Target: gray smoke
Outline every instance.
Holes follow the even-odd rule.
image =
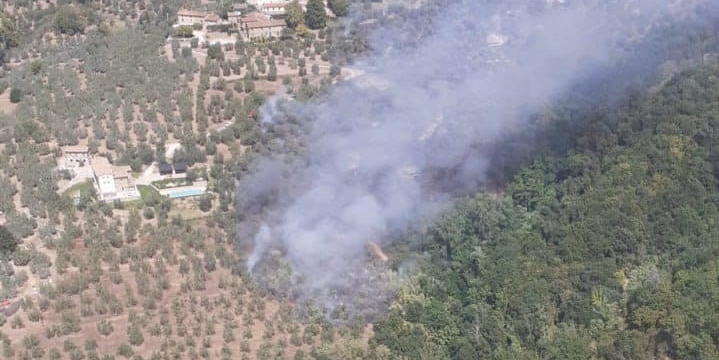
[[[333,87],[330,92],[310,104],[271,102],[263,111],[263,120],[269,127],[282,112],[313,119],[306,138],[307,152],[298,160],[269,158],[262,161],[255,174],[241,181],[239,193],[244,230],[254,238],[247,266],[250,272],[258,275],[274,266],[290,266],[294,277],[290,281],[289,292],[303,300],[311,299],[330,309],[341,305],[360,307],[364,298],[381,299],[394,275],[368,263],[367,241],[387,246],[388,234],[402,231],[419,219],[431,218],[447,205],[453,194],[477,188],[483,182],[489,159],[482,153],[482,146],[525,122],[527,117],[562,97],[573,86],[626,55],[661,18],[680,17],[678,0],[613,1],[529,0],[522,1],[454,0],[424,2],[415,13],[395,4],[384,9],[390,21],[366,22],[384,28],[375,30],[371,38],[372,50],[352,67],[363,74]],[[279,260],[261,270],[261,263],[271,257],[272,249]],[[392,23],[390,18],[415,14],[420,18],[406,18]]]

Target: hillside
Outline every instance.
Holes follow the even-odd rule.
[[[371,333],[362,322],[333,327],[320,313],[298,318],[290,301],[272,297],[246,275],[240,254],[235,253],[234,181],[248,170],[254,156],[266,151],[275,135],[262,133],[259,108],[270,95],[305,101],[341,78],[340,68],[329,60],[333,25],[299,32],[289,29],[283,37],[242,42],[237,33],[206,32],[229,43],[221,45],[176,37],[173,25],[181,6],[223,15],[231,4],[194,1],[10,1],[0,4],[0,210],[0,359],[114,359],[208,358],[217,359],[301,358],[333,351],[334,344],[346,343],[349,349],[364,348]],[[98,192],[89,164],[67,167],[67,148],[88,148],[87,159],[103,158],[115,168],[129,166],[130,177],[139,182],[165,161],[181,162],[190,168],[182,181],[206,180],[207,194],[183,199],[163,198],[156,187],[173,180],[167,179],[139,186],[140,199],[105,201]]]
[[[679,5],[644,22],[634,0],[576,1],[563,12],[564,1],[309,0],[290,5],[287,14],[254,16],[282,28],[271,35],[251,37],[240,15],[264,10],[260,1],[154,0],[12,0],[0,2],[0,359],[243,359],[719,359],[719,121],[719,24],[706,8]],[[585,31],[575,37],[550,21],[558,19]],[[103,175],[123,189],[105,198]],[[201,20],[180,21],[181,11]],[[705,0],[680,0],[677,4],[701,3]],[[613,30],[596,37],[595,29]]]
[[[390,357],[424,358],[491,359],[712,359],[718,357],[719,291],[717,227],[719,220],[718,200],[719,150],[719,68],[715,66],[691,69],[671,79],[657,93],[637,95],[615,112],[606,111],[562,121],[580,123],[580,137],[570,140],[570,150],[556,156],[547,148],[544,155],[518,172],[499,199],[479,193],[461,202],[424,235],[416,251],[429,253],[422,261],[424,270],[393,304],[389,314],[374,326],[373,352]]]

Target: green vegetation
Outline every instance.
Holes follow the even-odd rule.
[[[7,319],[0,314],[0,359],[50,358],[54,359],[147,358],[287,358],[296,346],[289,343],[290,332],[300,337],[304,328],[285,303],[266,295],[248,278],[232,241],[237,235],[234,210],[236,178],[251,170],[255,157],[274,148],[279,136],[288,140],[285,146],[299,152],[304,144],[293,140],[307,124],[295,118],[278,121],[277,133],[264,134],[257,116],[266,96],[281,85],[269,83],[282,75],[286,91],[306,100],[332,81],[324,72],[311,76],[302,82],[287,73],[295,73],[301,58],[306,68],[329,61],[330,42],[325,33],[319,40],[311,31],[301,37],[288,30],[280,40],[206,47],[193,38],[192,49],[171,38],[175,11],[188,3],[184,1],[63,1],[51,3],[13,0],[5,5],[13,8],[0,16],[0,63],[0,92],[17,104],[0,112],[0,222],[0,246],[7,249],[0,257],[0,298],[20,299],[22,310]],[[128,203],[99,201],[89,183],[78,184],[58,195],[58,181],[70,179],[70,172],[57,170],[63,145],[87,145],[92,155],[106,157],[115,165],[127,165],[137,174],[153,162],[165,160],[166,143],[181,143],[173,158],[201,170],[187,175],[209,181],[210,193],[192,199],[170,200],[149,186],[138,186],[142,199]],[[304,336],[305,352],[323,354],[328,341],[344,336],[319,318],[312,320],[314,328],[329,329]],[[9,340],[7,333],[21,329],[27,340]],[[215,4],[226,12],[232,3]],[[246,338],[263,339],[261,344],[247,342]],[[70,195],[81,194],[77,204]],[[258,331],[252,324],[266,324]],[[103,343],[116,344],[110,347],[96,346]],[[206,3],[208,12],[216,6]]]
[[[291,2],[286,6],[286,20],[287,24],[290,29],[296,29],[300,25],[305,25],[305,15],[302,7],[297,0],[295,0]]]
[[[0,225],[0,258],[12,253],[17,248],[18,242],[13,234],[3,226]]]
[[[181,186],[189,186],[193,184],[191,180],[187,178],[181,178],[175,179],[169,178],[171,179],[165,179],[151,182],[157,189],[162,189]]]
[[[142,185],[138,185],[137,188],[141,196],[143,203],[149,206],[153,205],[160,202],[164,197],[154,188],[152,186]]]
[[[480,194],[461,202],[423,237],[418,250],[430,254],[423,271],[390,308],[390,313],[375,325],[374,352],[389,354],[389,358],[536,359],[648,359],[652,358],[695,359],[719,358],[719,336],[715,331],[719,323],[719,242],[718,177],[719,121],[719,67],[690,70],[670,81],[660,92],[649,96],[636,96],[617,113],[607,112],[557,120],[556,129],[578,128],[576,134],[557,135],[573,144],[561,154],[548,148],[538,160],[520,170],[498,199]]]
[[[350,4],[349,0],[327,0],[327,7],[337,16],[341,17],[349,15]]]
[[[11,103],[18,103],[22,100],[23,94],[21,89],[12,87],[11,89],[9,98]]]
[[[374,335],[368,348],[362,318],[348,325],[328,323],[325,315],[310,306],[303,317],[294,316],[292,305],[259,289],[248,275],[234,240],[250,230],[237,227],[235,182],[253,168],[258,157],[271,153],[289,157],[305,152],[308,119],[280,108],[268,131],[261,131],[259,110],[278,76],[289,95],[301,102],[316,96],[342,71],[339,65],[369,47],[360,31],[326,19],[321,1],[311,0],[306,14],[293,1],[287,18],[291,28],[279,40],[206,47],[193,38],[192,50],[166,38],[171,34],[188,37],[193,27],[171,29],[174,13],[187,1],[62,1],[50,3],[13,0],[14,11],[0,15],[0,61],[13,60],[0,70],[0,92],[9,91],[14,113],[0,116],[0,207],[4,220],[0,233],[0,298],[18,298],[22,310],[7,319],[0,314],[0,357],[10,359],[51,358],[211,359],[215,358],[304,359],[510,359],[718,359],[719,297],[717,254],[719,138],[719,69],[703,68],[686,72],[652,95],[634,94],[618,108],[604,106],[582,114],[571,107],[547,110],[539,143],[564,145],[512,149],[533,154],[530,161],[492,170],[500,195],[477,194],[459,202],[454,209],[392,250],[393,267],[416,263],[420,272],[398,295],[385,314],[374,320]],[[87,144],[94,155],[105,156],[138,172],[154,161],[164,160],[164,150],[171,141],[182,144],[173,160],[201,165],[210,193],[190,199],[170,201],[151,186],[139,186],[141,201],[109,204],[97,201],[91,183],[77,184],[59,196],[55,183],[68,175],[55,170],[59,146]],[[684,48],[669,46],[660,50],[681,59],[693,58],[712,42],[698,34],[699,45]],[[338,17],[347,15],[349,0],[329,0],[327,5]],[[415,26],[403,9],[395,9],[395,20],[381,19],[393,25]],[[225,16],[232,2],[202,3]],[[76,207],[68,194],[82,194]],[[152,184],[162,189],[175,179]],[[24,332],[11,342],[8,332]]]
[[[95,190],[92,181],[86,181],[74,185],[70,187],[63,192],[63,195],[67,195],[71,196],[78,193],[81,197],[86,196],[94,196]]]
[[[178,37],[189,38],[193,37],[193,27],[191,26],[179,26],[174,29],[174,36]]]
[[[85,20],[77,8],[70,6],[62,6],[57,11],[55,18],[55,27],[58,32],[65,34],[72,35],[83,32],[85,27]]]
[[[326,16],[324,4],[324,0],[309,0],[306,5],[305,22],[308,28],[313,29],[320,29],[326,27]]]

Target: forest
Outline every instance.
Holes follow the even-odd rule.
[[[719,357],[719,233],[716,225],[719,221],[719,132],[719,66],[690,68],[670,80],[657,93],[635,93],[614,110],[603,109],[584,114],[582,118],[557,116],[558,127],[572,123],[578,134],[564,140],[569,144],[564,152],[546,148],[530,163],[520,168],[499,197],[481,193],[466,198],[424,232],[416,233],[413,252],[422,254],[423,271],[398,296],[385,317],[374,324],[375,335],[369,344],[378,358],[533,359],[713,359]]]
[[[322,10],[313,4],[310,16],[299,13],[294,27],[273,41],[212,45],[169,39],[176,11],[184,6],[226,14],[229,2],[124,0],[9,0],[0,9],[0,213],[0,300],[11,299],[20,307],[16,313],[0,314],[0,359],[719,359],[719,66],[717,59],[718,23],[699,24],[697,31],[669,26],[654,34],[642,58],[633,54],[608,77],[623,84],[585,82],[564,99],[533,115],[531,124],[495,144],[486,188],[463,196],[439,218],[412,228],[386,250],[393,272],[409,262],[417,270],[371,318],[343,314],[340,322],[310,304],[302,308],[258,283],[245,269],[246,253],[236,240],[252,231],[237,226],[245,200],[237,187],[263,156],[274,155],[293,159],[304,152],[311,119],[291,114],[292,102],[303,103],[321,97],[342,75],[341,67],[372,51],[365,29],[345,24],[343,19],[316,17]],[[190,176],[206,176],[210,193],[195,200],[170,200],[144,188],[141,200],[126,203],[100,201],[88,182],[60,191],[70,174],[57,168],[62,145],[87,145],[91,153],[131,167],[135,176],[152,163],[165,160],[165,145],[171,141],[183,145],[174,156],[191,166]],[[328,0],[327,7],[336,15],[358,23],[369,20],[414,36],[402,37],[396,48],[416,46],[429,32],[441,0],[411,11],[373,1]],[[278,114],[271,125],[261,123],[262,106],[280,87],[288,99],[278,101],[289,114]],[[283,267],[272,280],[280,282],[290,276]],[[392,17],[380,16],[388,7]]]

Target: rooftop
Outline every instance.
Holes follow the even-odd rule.
[[[160,172],[172,172],[172,166],[169,164],[165,163],[161,163],[157,165]]]
[[[217,15],[215,14],[210,14],[205,17],[205,21],[212,22],[218,22],[222,19]]]
[[[132,171],[130,166],[128,165],[124,165],[122,166],[115,166],[113,172],[113,176],[116,178],[129,178],[131,177],[131,173]]]
[[[175,162],[174,164],[173,162],[173,167],[175,170],[176,171],[183,171],[187,170],[187,164],[184,162]]]
[[[104,157],[99,156],[94,158],[91,165],[92,169],[96,176],[110,175],[114,175],[113,172],[113,167],[110,163],[108,159]]]
[[[178,16],[200,17],[205,17],[207,14],[205,12],[192,10],[184,9],[182,9],[177,12]]]
[[[284,27],[286,24],[285,20],[273,19],[267,15],[257,12],[253,12],[246,15],[241,18],[241,22],[243,26],[249,29],[271,27],[275,27],[280,26]]]
[[[86,146],[65,146],[61,148],[64,153],[87,153],[90,149]]]
[[[264,8],[285,8],[290,3],[269,3],[261,5]]]

